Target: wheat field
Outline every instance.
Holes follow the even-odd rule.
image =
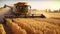
[[[0,24],[0,34],[6,34],[6,33],[4,29],[3,24]]]
[[[59,20],[53,19],[46,19],[42,18],[44,19],[40,18],[12,18],[14,19],[7,18],[6,20],[6,24],[10,27],[12,32],[14,33],[12,34],[60,34],[60,31]],[[56,22],[55,23],[55,21],[56,21]]]

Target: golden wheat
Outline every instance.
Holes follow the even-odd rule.
[[[60,26],[58,26],[54,24],[50,24],[49,22],[46,22],[46,21],[42,21],[38,19],[37,21],[35,18],[13,18],[13,19],[10,19],[9,23],[11,21],[11,23],[17,24],[21,28],[21,30],[24,29],[27,32],[27,34],[60,34]],[[13,28],[13,27],[16,27],[17,28],[17,27],[12,25],[12,26],[10,24],[8,24],[8,20],[7,20],[7,24],[10,25],[11,27]],[[12,20],[13,20],[13,21]],[[12,27],[13,26],[13,27]],[[17,30],[16,31],[17,31]]]
[[[0,34],[6,34],[6,33],[2,24],[0,24]]]
[[[14,34],[27,34],[25,30],[20,27],[9,19],[7,19],[7,24],[12,30]]]

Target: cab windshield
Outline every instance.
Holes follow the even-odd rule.
[[[25,6],[20,6],[20,11],[24,13],[27,13],[28,11],[28,5],[23,5]]]

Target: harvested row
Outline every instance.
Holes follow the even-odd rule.
[[[41,18],[35,18],[35,20],[40,21],[44,21],[49,23],[52,24],[59,26],[60,26],[60,20],[49,18],[48,19],[44,18],[43,19]]]
[[[32,19],[31,18],[13,18],[13,19],[7,19],[7,25],[9,25],[15,33],[17,31],[17,33],[16,34],[18,34],[19,33],[18,30],[16,30],[18,27],[25,30],[24,32],[26,32],[26,34],[60,34],[60,27],[56,25],[53,24],[51,24],[47,22],[36,20],[34,18]],[[11,23],[16,24],[17,26],[13,26],[13,25],[11,25]],[[17,27],[17,26],[19,26]],[[25,33],[24,33],[25,34]]]
[[[29,25],[30,27],[35,29],[35,34],[39,33],[37,34],[43,34],[44,33],[42,25],[38,25],[37,22],[36,22],[32,19],[22,19],[24,18],[20,19],[21,18],[13,20],[17,22],[19,21],[23,23],[25,23]],[[41,26],[41,27],[40,28],[40,26]]]
[[[43,19],[39,18],[41,19],[38,18],[33,19],[40,22],[45,22],[43,21],[48,22],[46,24],[46,28],[49,28],[51,31],[51,29],[56,31],[57,34],[60,34],[60,25],[59,27],[60,21],[59,23],[60,20],[52,19]]]
[[[22,28],[26,30],[28,34],[37,34],[34,28],[32,27],[27,23],[21,19],[21,21],[19,21],[15,19],[12,20],[16,23]],[[40,34],[39,32],[38,34]]]
[[[23,23],[25,23],[32,27],[36,29],[40,29],[40,30],[43,30],[41,29],[43,27],[42,25],[43,25],[42,23],[40,26],[37,24],[37,22],[34,21],[33,19],[16,19],[13,21],[18,22],[18,21]],[[40,26],[42,26],[41,28]],[[38,26],[37,25],[38,25]],[[39,28],[40,27],[40,28]]]
[[[27,24],[34,28],[35,30],[38,30],[44,32],[44,34],[60,34],[60,27],[46,22],[40,22],[40,21],[37,21],[33,19],[25,19],[25,18],[24,19],[23,18],[22,19],[19,18],[19,19],[15,19],[14,21],[17,23],[18,21],[19,23],[25,23],[25,24],[27,25]],[[28,23],[26,24],[26,23]]]
[[[0,24],[0,34],[6,34],[6,33],[2,24]]]
[[[14,34],[27,34],[27,32],[16,24],[17,23],[12,22],[12,20],[8,19],[6,19],[7,23],[6,21],[7,24],[11,29],[13,33]]]

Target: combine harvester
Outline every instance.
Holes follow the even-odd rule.
[[[4,8],[8,7],[11,8],[12,14],[15,16],[9,15],[11,16],[4,16],[7,17],[23,17],[27,15],[29,15],[29,10],[28,12],[29,8],[29,6],[31,10],[31,6],[26,3],[28,2],[19,2],[13,5],[15,6],[13,7],[6,5],[5,4]]]
[[[4,8],[8,7],[11,8],[11,12],[10,10],[11,14],[12,15],[5,15],[3,21],[4,19],[4,23],[5,23],[5,19],[8,18],[44,18],[46,17],[42,14],[39,16],[34,16],[34,14],[31,14],[31,8],[30,4],[29,6],[27,2],[19,2],[15,4],[14,5],[13,7],[6,5],[4,5]]]
[[[4,20],[3,24],[8,26],[9,27],[7,23],[7,20],[5,19],[12,18],[10,19],[19,18],[29,18],[40,17],[38,16],[34,16],[34,15],[33,13],[31,17],[30,14],[31,16],[30,10],[31,12],[31,6],[26,3],[28,2],[19,2],[13,5],[15,6],[13,7],[6,5],[5,4],[4,8],[9,7],[11,10],[11,15],[5,15],[3,20]],[[10,24],[13,25],[15,27],[14,24]],[[14,32],[13,28],[14,29],[13,27],[12,31],[13,29],[13,33]],[[42,13],[41,15],[43,16]],[[17,31],[16,29],[15,31]],[[5,25],[5,27],[6,27],[6,26]]]
[[[40,16],[34,16],[34,14],[31,14],[30,10],[31,12],[31,6],[26,3],[28,2],[19,2],[13,5],[15,6],[13,7],[6,5],[5,4],[4,8],[8,7],[11,8],[12,13],[13,15],[4,16],[9,18],[10,16],[11,18],[14,17],[25,17],[23,18],[28,17],[38,17]],[[45,17],[42,13],[40,17],[43,17],[44,18]],[[33,16],[30,16],[31,15]]]

